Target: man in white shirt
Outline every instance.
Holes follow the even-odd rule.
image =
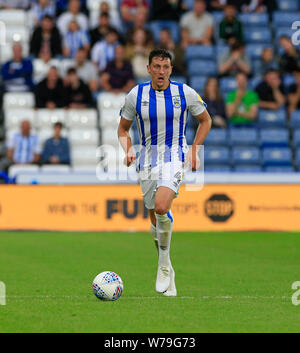
[[[194,5],[193,11],[190,11],[183,15],[180,21],[181,30],[188,33],[183,38],[187,41],[186,45],[196,45],[194,44],[210,45],[212,44],[213,32],[213,17],[206,11],[206,5],[204,0],[195,0]]]
[[[91,91],[94,92],[98,91],[99,87],[99,80],[98,71],[96,65],[89,60],[87,58],[87,54],[86,49],[82,48],[77,51],[75,59],[76,66],[75,66],[79,77],[88,85],[89,85]]]
[[[78,0],[70,0],[69,3],[68,8],[68,12],[65,12],[61,14],[57,20],[57,26],[61,34],[61,35],[65,35],[68,31],[68,26],[70,22],[70,21],[75,20],[79,25],[81,29],[87,31],[88,29],[88,19],[86,15],[80,12],[80,1]]]

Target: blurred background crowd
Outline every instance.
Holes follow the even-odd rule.
[[[171,52],[174,64],[172,79],[187,83],[201,95],[213,120],[213,128],[206,141],[205,164],[206,171],[277,171],[292,172],[300,170],[300,51],[293,37],[297,28],[292,29],[292,25],[299,17],[300,1],[292,0],[85,0],[0,0],[0,21],[11,24],[0,29],[5,32],[8,42],[0,46],[1,70],[1,124],[0,170],[7,171],[10,165],[18,163],[71,164],[72,160],[68,138],[64,130],[72,127],[70,122],[64,123],[63,119],[56,119],[51,135],[41,143],[38,135],[32,131],[32,121],[24,114],[23,118],[17,118],[18,126],[8,124],[10,106],[9,99],[13,100],[13,94],[30,93],[32,100],[30,108],[51,111],[63,110],[76,111],[96,110],[100,121],[99,102],[103,93],[119,96],[127,93],[135,84],[150,80],[146,68],[150,51],[156,47],[164,48]],[[191,118],[186,132],[188,143],[192,143],[196,125]],[[103,130],[99,121],[94,127],[99,130],[99,144]],[[16,18],[9,19],[17,8]],[[134,139],[137,131],[134,125]]]

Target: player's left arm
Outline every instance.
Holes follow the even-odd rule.
[[[195,118],[199,121],[199,125],[197,130],[195,136],[193,143],[189,151],[187,158],[187,162],[190,166],[193,172],[200,168],[200,161],[198,155],[199,150],[209,132],[211,128],[212,122],[210,115],[206,109],[202,112],[202,113],[193,117]]]

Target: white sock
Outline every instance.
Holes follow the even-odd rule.
[[[151,233],[153,237],[153,239],[155,243],[157,250],[158,252],[158,241],[156,229],[156,225],[155,227],[151,222]]]
[[[156,230],[159,248],[159,262],[160,266],[169,266],[170,260],[169,256],[170,250],[170,246],[173,224],[173,219],[171,211],[167,212],[169,213],[163,215],[155,214],[156,218]]]

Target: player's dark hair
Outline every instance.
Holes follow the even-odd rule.
[[[169,51],[168,51],[164,49],[155,49],[151,51],[149,55],[149,65],[151,64],[152,60],[154,57],[158,57],[162,59],[170,59],[171,65],[172,63],[172,56]]]

